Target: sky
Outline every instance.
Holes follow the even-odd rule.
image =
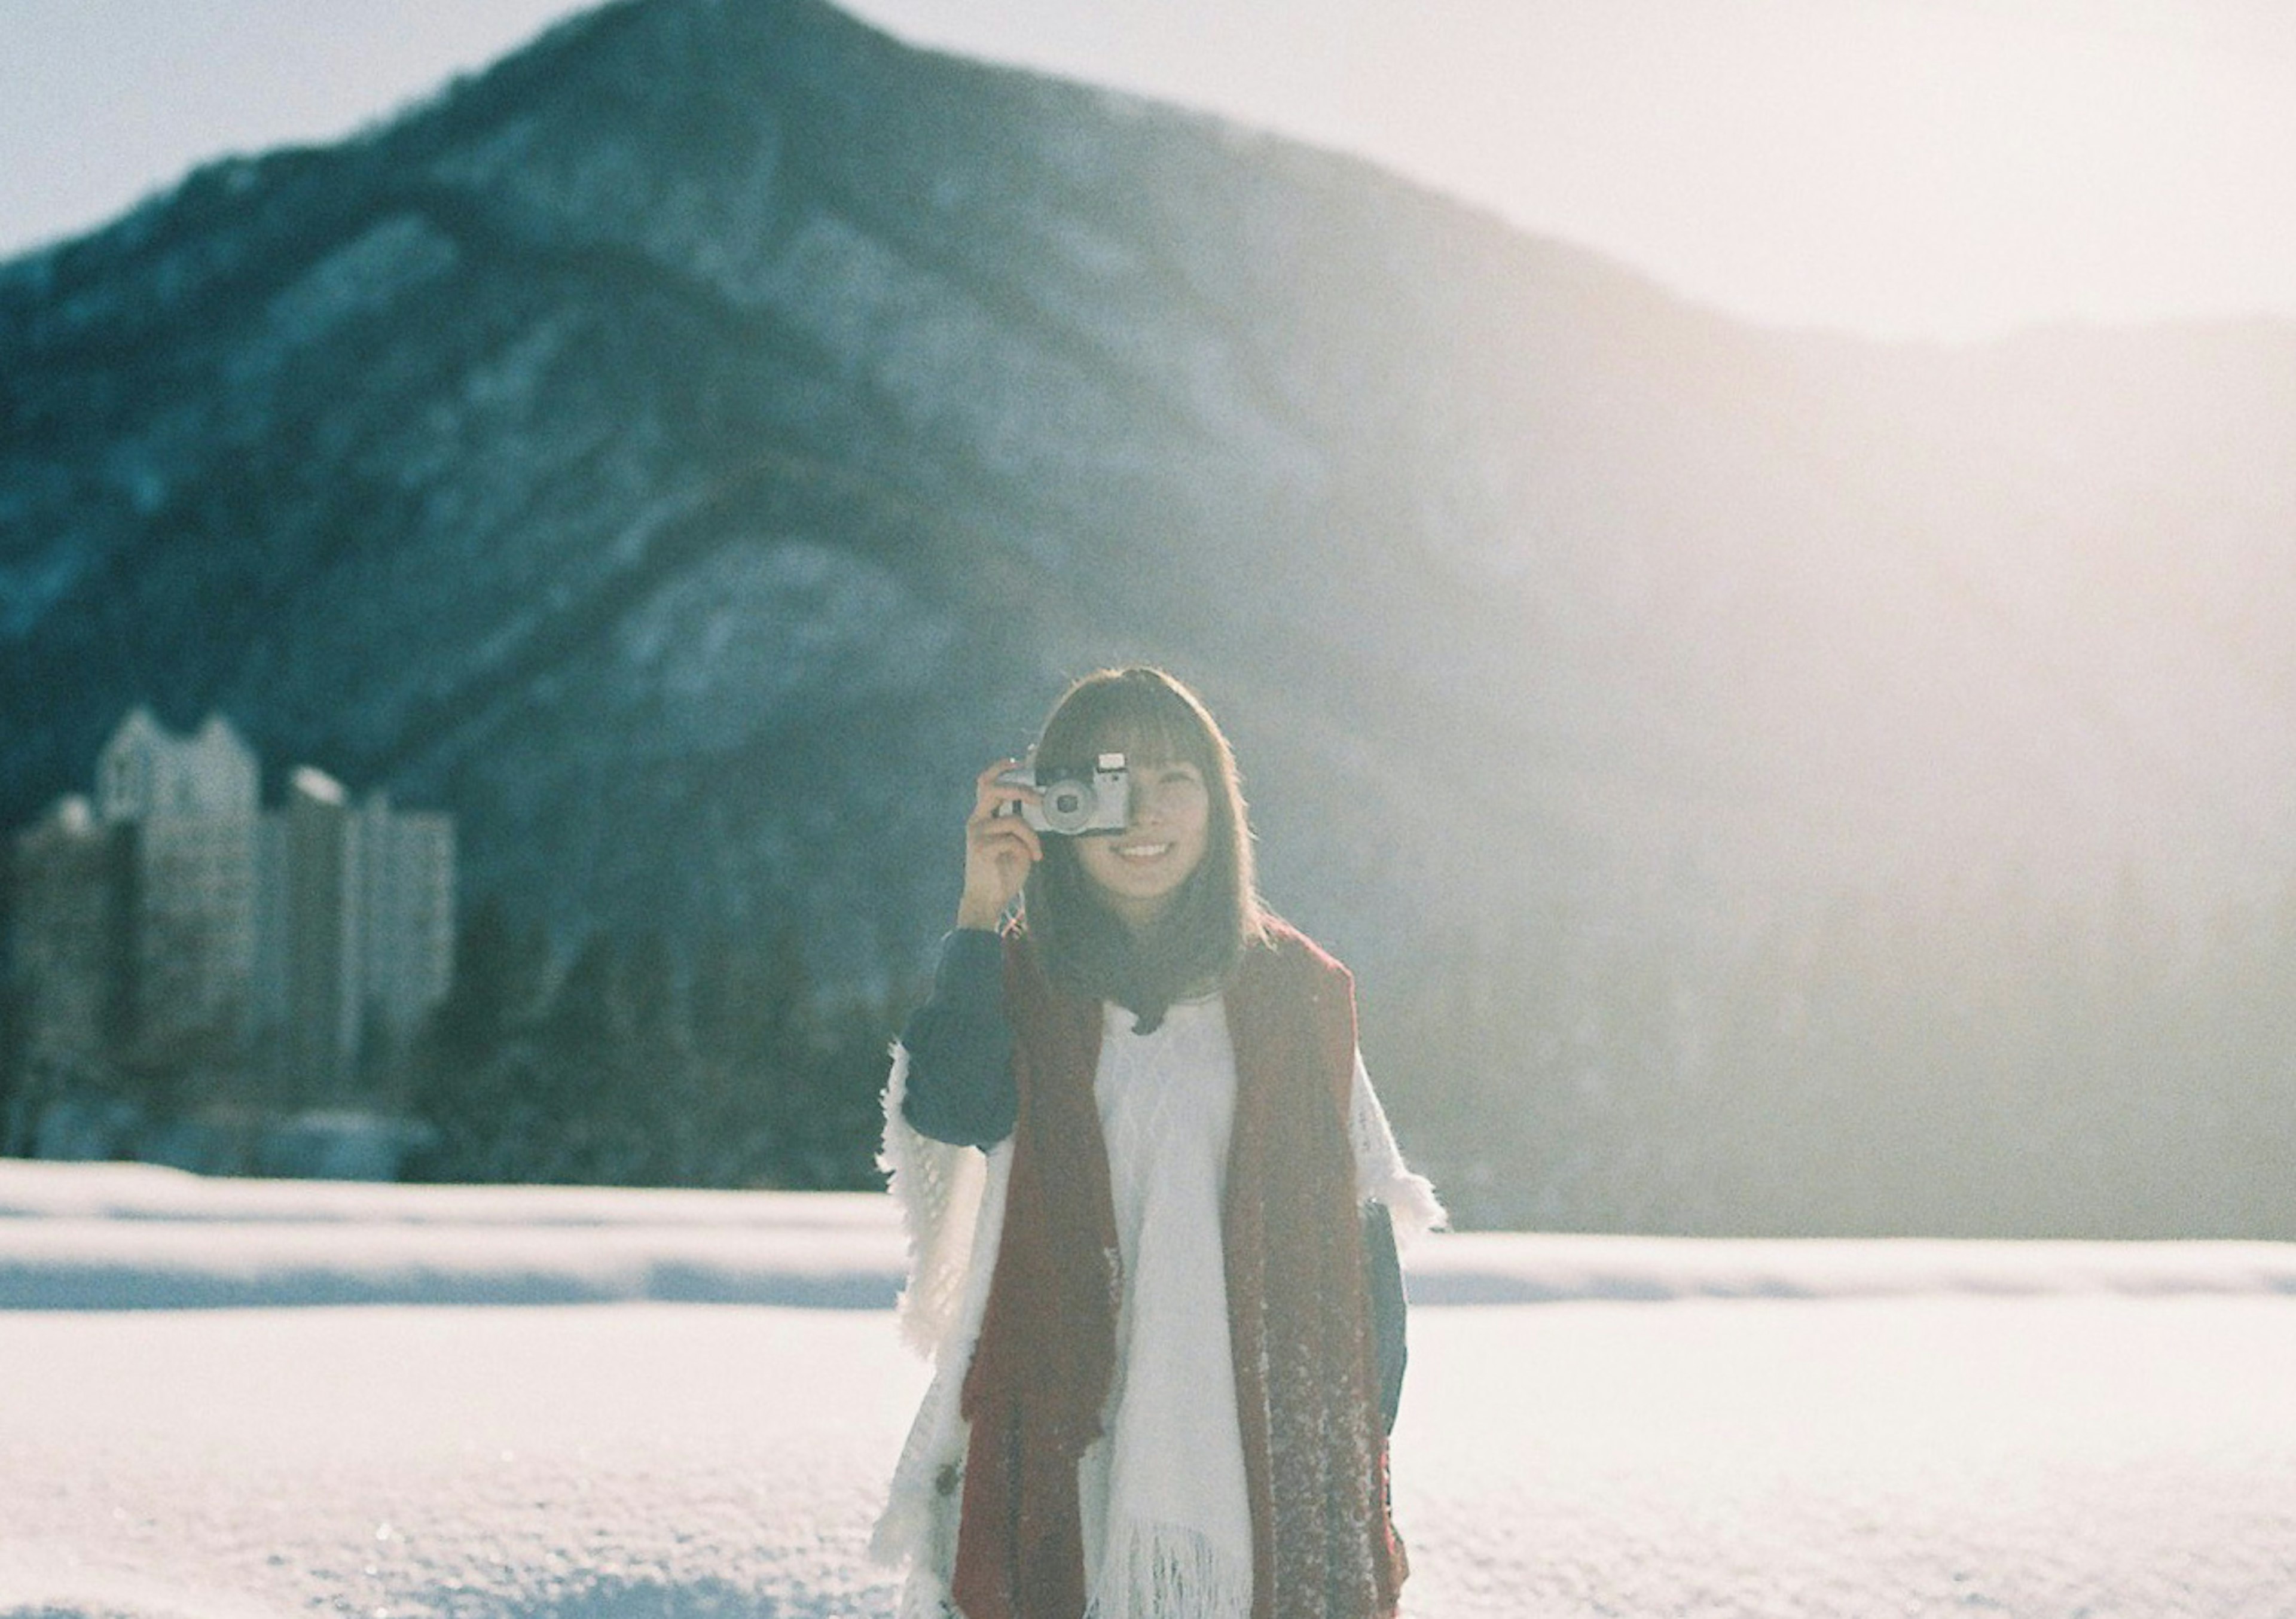
[[[1890,338],[1977,338],[2036,322],[2296,314],[2296,13],[2280,0],[848,0],[849,8],[911,41],[1119,86],[1364,155],[1528,228],[1604,251],[1697,300],[1767,325],[1826,326]],[[0,254],[89,228],[209,157],[345,134],[512,48],[577,5],[566,0],[0,0]]]

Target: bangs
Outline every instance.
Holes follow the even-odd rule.
[[[1118,678],[1091,685],[1077,692],[1047,728],[1037,747],[1037,769],[1063,773],[1089,773],[1100,754],[1120,752],[1133,767],[1182,761],[1195,764],[1210,779],[1218,768],[1217,745],[1206,719],[1184,696],[1161,681]]]
[[[1121,752],[1129,766],[1146,770],[1185,762],[1200,769],[1210,798],[1210,820],[1201,859],[1151,929],[1136,936],[1097,895],[1070,838],[1052,838],[1025,883],[1023,908],[1026,921],[1057,982],[1073,992],[1120,1004],[1136,1013],[1139,1032],[1153,1031],[1175,999],[1223,985],[1261,925],[1247,815],[1233,752],[1201,699],[1170,675],[1149,666],[1103,670],[1075,683],[1056,704],[1037,741],[1035,758],[1038,780],[1090,774],[1101,754]]]

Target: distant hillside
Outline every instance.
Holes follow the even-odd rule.
[[[1066,675],[1133,655],[1177,666],[1233,720],[1259,810],[1275,902],[1366,962],[1548,913],[1587,935],[1642,930],[1743,940],[1785,902],[1998,887],[2100,898],[2128,872],[2176,911],[2278,888],[2296,857],[2296,329],[2282,325],[2048,333],[1958,350],[1751,329],[1680,302],[1597,257],[1520,234],[1359,164],[1108,93],[910,50],[814,0],[622,0],[357,140],[216,166],[97,234],[0,267],[0,818],[17,824],[85,778],[100,736],[139,698],[179,726],[221,708],[269,760],[302,760],[460,816],[468,877],[557,928],[804,926],[829,977],[914,967],[953,903],[965,785],[981,760],[1022,742]]]
[[[2285,329],[2057,334],[1967,352],[1896,350],[1754,332],[1679,305],[1588,256],[1526,239],[1356,165],[1116,96],[910,51],[816,4],[639,0],[586,17],[388,128],[342,146],[219,166],[99,235],[10,266],[0,284],[0,630],[6,705],[0,806],[15,821],[83,775],[98,734],[144,694],[179,719],[220,705],[274,758],[309,757],[465,816],[474,875],[560,917],[746,920],[786,905],[906,941],[946,895],[948,812],[972,759],[1021,736],[1063,674],[1121,653],[1167,657],[1200,678],[1246,732],[1268,810],[1318,847],[1270,839],[1275,871],[1332,919],[1487,859],[1538,886],[1560,874],[1940,867],[1988,859],[2169,858],[2214,877],[2289,853],[2296,656],[2282,634],[2296,579],[2296,334]]]

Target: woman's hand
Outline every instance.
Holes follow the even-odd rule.
[[[1042,801],[1035,789],[999,780],[999,775],[1016,767],[1020,761],[1007,758],[985,768],[977,778],[976,804],[966,823],[964,885],[957,913],[957,927],[995,930],[1023,885],[1030,870],[1044,853],[1038,833],[1008,806]]]

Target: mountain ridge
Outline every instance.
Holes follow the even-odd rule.
[[[1133,655],[1173,662],[1231,719],[1253,782],[1276,900],[1363,949],[1546,900],[1665,914],[1684,881],[1754,894],[1994,875],[2042,859],[2076,892],[2133,862],[2207,903],[2291,869],[2296,671],[2270,633],[2294,495],[2270,462],[2273,427],[2296,416],[2296,328],[2284,323],[2030,336],[1952,350],[1742,326],[1570,245],[1536,239],[1348,159],[1109,92],[910,49],[816,1],[622,0],[340,144],[217,163],[106,229],[0,267],[0,673],[7,690],[0,811],[18,822],[83,778],[97,737],[130,702],[234,713],[266,759],[300,758],[463,816],[473,887],[529,903],[558,927],[804,925],[832,975],[918,957],[954,885],[955,825],[977,759],[1017,746],[1066,674]],[[2178,592],[2168,619],[2083,546],[2095,531]],[[2223,537],[2166,544],[2185,510]],[[2193,686],[2149,713],[2165,671]]]

